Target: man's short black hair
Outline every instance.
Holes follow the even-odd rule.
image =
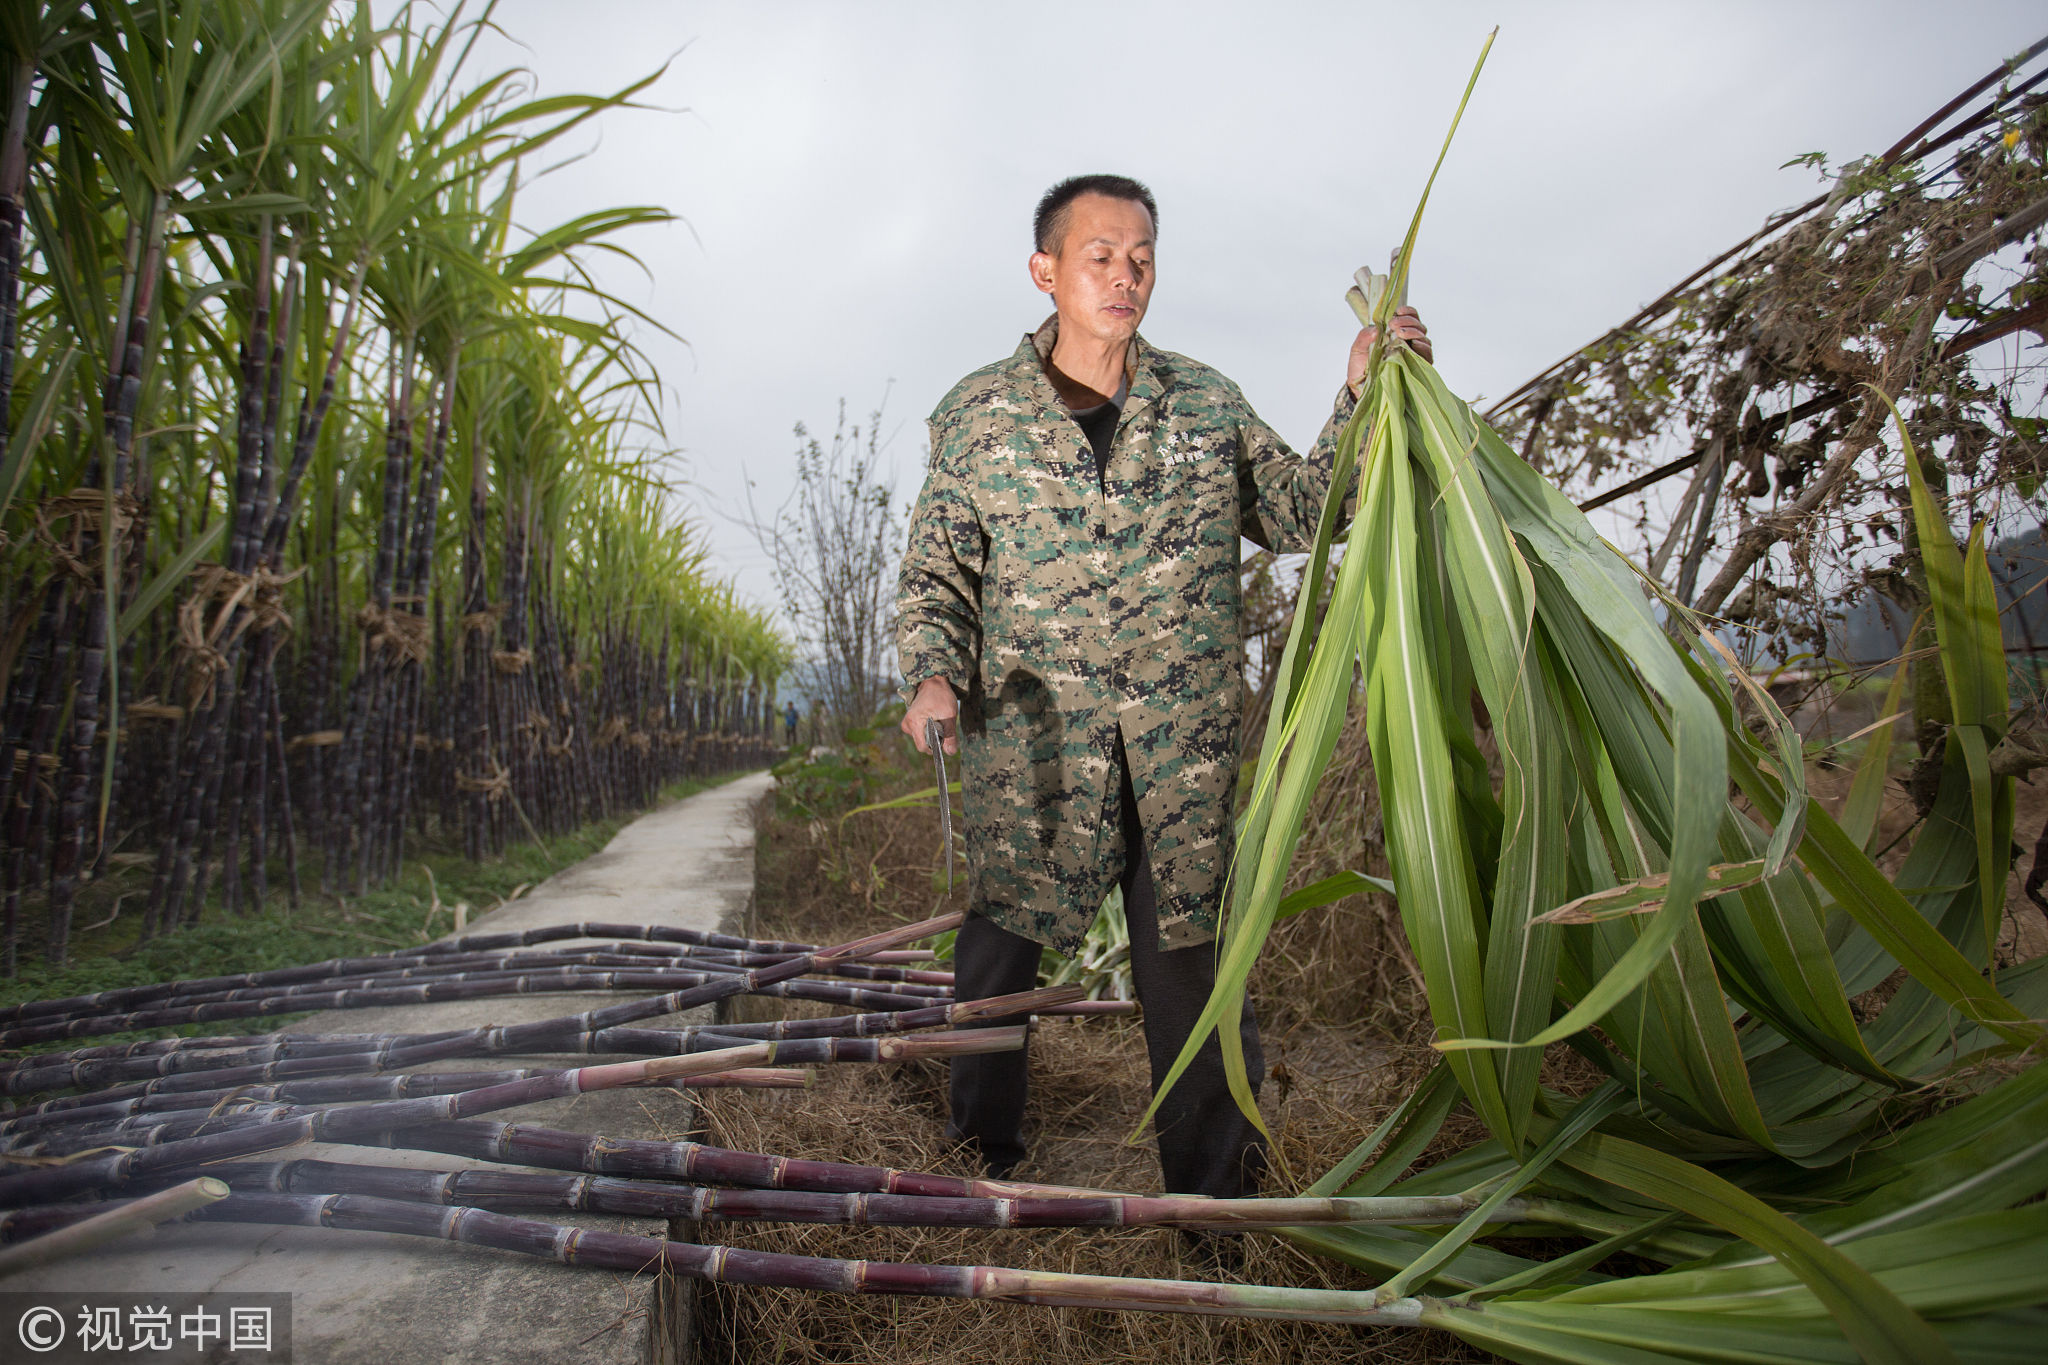
[[[1129,177],[1114,174],[1097,173],[1071,177],[1056,184],[1043,195],[1034,214],[1034,241],[1038,251],[1055,255],[1064,240],[1071,204],[1083,194],[1098,194],[1139,204],[1144,207],[1157,231],[1158,213],[1152,192],[1142,183]]]

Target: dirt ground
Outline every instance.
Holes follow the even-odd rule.
[[[930,1300],[864,1299],[720,1286],[705,1306],[707,1360],[723,1365],[914,1361],[966,1365],[1054,1361],[1192,1365],[1196,1362],[1461,1362],[1493,1359],[1442,1333]],[[1385,1029],[1333,1026],[1282,1004],[1286,976],[1322,970],[1329,948],[1317,940],[1345,930],[1342,913],[1273,954],[1276,966],[1260,993],[1271,1077],[1261,1098],[1278,1140],[1276,1186],[1305,1183],[1340,1158],[1369,1126],[1399,1102],[1429,1063],[1429,1050],[1413,1040],[1414,998],[1390,1002]],[[1371,1282],[1272,1238],[1246,1237],[1243,1266],[1228,1275],[1190,1257],[1173,1230],[940,1230],[726,1225],[701,1229],[702,1237],[737,1245],[843,1258],[1018,1266],[1086,1273],[1361,1289]],[[707,1140],[737,1148],[964,1174],[979,1173],[971,1157],[943,1141],[946,1073],[941,1063],[824,1066],[808,1091],[704,1091]],[[1151,1139],[1127,1144],[1149,1098],[1141,1029],[1133,1020],[1049,1020],[1032,1043],[1031,1152],[1019,1179],[1149,1192],[1160,1189]],[[879,851],[883,866],[838,867],[829,842],[798,821],[770,818],[761,827],[757,933],[823,942],[872,929],[890,914],[933,914],[927,854],[937,848],[928,810],[872,815],[863,848]],[[785,1015],[796,1002],[773,1000],[756,1006],[760,1018]],[[1463,1144],[1476,1134],[1459,1130],[1443,1140]]]

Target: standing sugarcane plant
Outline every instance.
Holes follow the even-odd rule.
[[[369,8],[314,0],[151,0],[103,5],[38,0],[0,19],[0,610],[0,731],[0,911],[9,968],[26,931],[53,962],[68,952],[79,895],[112,880],[143,937],[177,931],[217,904],[231,914],[262,910],[281,874],[296,904],[302,850],[325,888],[356,890],[391,876],[415,838],[460,837],[476,855],[647,802],[679,776],[768,758],[756,742],[696,746],[672,699],[693,658],[740,657],[758,694],[787,666],[789,650],[769,621],[716,584],[659,473],[659,389],[628,329],[648,321],[592,286],[580,256],[669,216],[651,208],[606,209],[530,234],[514,218],[521,171],[541,148],[638,94],[659,72],[613,95],[530,97],[515,71],[471,74],[481,16],[401,8],[381,27]]]
[[[173,212],[191,212],[183,190],[202,148],[228,116],[282,76],[262,48],[269,31],[245,30],[217,43],[201,43],[200,14],[189,8],[175,16],[162,4],[151,9],[116,7],[97,15],[96,49],[108,53],[111,79],[119,84],[127,119],[108,130],[123,134],[133,153],[114,178],[130,243],[102,372],[103,430],[86,465],[67,554],[81,568],[78,647],[71,693],[71,737],[61,772],[50,886],[48,955],[61,963],[68,942],[72,904],[87,848],[87,804],[102,713],[120,702],[119,670],[108,673],[115,624],[142,535],[135,431]],[[72,78],[71,102],[81,116],[107,118],[100,68],[76,64],[51,71],[51,79]],[[274,36],[286,43],[307,32],[320,16],[320,6],[304,3],[284,15]],[[113,745],[107,744],[98,825],[103,833],[111,787]]]

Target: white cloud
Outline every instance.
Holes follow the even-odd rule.
[[[915,493],[923,415],[960,375],[1007,352],[1046,310],[1024,275],[1030,208],[1047,183],[1079,170],[1116,169],[1150,181],[1161,202],[1161,276],[1146,337],[1221,367],[1291,441],[1310,442],[1335,390],[1352,326],[1340,294],[1357,264],[1380,266],[1400,237],[1486,28],[1503,27],[1423,224],[1412,295],[1430,323],[1447,379],[1465,395],[1498,394],[1627,314],[1782,208],[1815,192],[1811,172],[1777,166],[1810,149],[1844,158],[1880,149],[2037,32],[2041,13],[2028,4],[1414,5],[1186,3],[981,5],[505,0],[495,19],[524,49],[496,42],[483,63],[529,65],[545,92],[616,90],[683,49],[645,102],[689,111],[608,114],[584,158],[531,187],[520,216],[541,226],[606,203],[658,202],[689,221],[630,238],[653,277],[602,264],[609,284],[687,337],[691,348],[648,338],[670,392],[670,422],[701,500],[738,506],[747,470],[775,502],[791,469],[795,420],[828,430],[839,398],[864,415],[889,385],[900,493]],[[743,531],[706,516],[718,563],[758,602],[775,600],[764,563]]]

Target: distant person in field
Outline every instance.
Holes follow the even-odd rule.
[[[1038,204],[1028,273],[1056,311],[1007,358],[969,374],[930,416],[931,463],[915,511],[899,583],[899,654],[910,703],[901,728],[923,752],[925,720],[938,719],[960,758],[970,913],[956,940],[957,997],[966,1001],[1032,988],[1043,945],[1073,955],[1112,885],[1122,887],[1154,1089],[1177,1057],[1212,989],[1220,903],[1231,858],[1244,686],[1239,577],[1240,537],[1277,551],[1309,549],[1332,476],[1337,436],[1354,407],[1374,333],[1358,333],[1331,416],[1307,458],[1295,455],[1222,374],[1138,336],[1155,282],[1156,202],[1144,185],[1119,175],[1083,175],[1055,185]],[[1165,1189],[1227,1198],[1257,1189],[1265,1150],[1227,1091],[1218,1040],[1211,1037],[1158,1111],[1157,1132]],[[976,1145],[992,1174],[1007,1174],[1025,1155],[1026,1055],[1013,1052],[954,1060],[949,1136]],[[1400,309],[1392,329],[1427,360],[1431,347],[1415,310]],[[1247,1005],[1240,1033],[1254,1087],[1264,1073],[1256,1023]]]
[[[799,719],[799,713],[792,698],[786,702],[784,718],[787,746],[794,746]]]

